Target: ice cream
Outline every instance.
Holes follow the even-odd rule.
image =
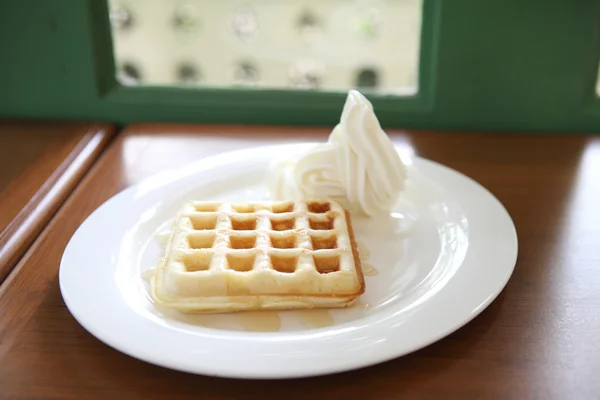
[[[406,177],[406,169],[392,142],[382,129],[369,100],[356,90],[352,90],[348,93],[339,124],[335,126],[326,143],[319,144],[312,148],[295,160],[283,160],[276,163],[270,172],[269,179],[269,187],[271,196],[274,200],[320,198],[332,198],[354,211],[361,211],[369,216],[389,212],[394,208],[403,190]]]

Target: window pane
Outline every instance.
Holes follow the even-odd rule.
[[[159,0],[109,0],[119,82],[126,85],[195,85],[205,87],[240,87],[284,88],[298,90],[347,90],[351,88],[398,94],[409,94],[417,91],[421,19],[421,0],[255,0],[243,2],[235,0],[195,0],[181,1]]]

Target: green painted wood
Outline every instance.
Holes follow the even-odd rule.
[[[403,98],[365,93],[373,102],[384,127],[430,129],[539,132],[595,132],[600,130],[600,104],[594,91],[600,51],[600,3],[596,0],[489,0],[425,0],[419,78],[419,95]],[[338,121],[345,94],[313,91],[226,89],[201,89],[185,87],[120,87],[114,78],[114,65],[106,2],[99,0],[4,0],[0,5],[0,117],[92,119],[123,124],[137,121],[221,123],[331,125]]]
[[[600,129],[600,119],[586,112],[586,108],[598,109],[599,105],[594,94],[600,48],[599,24],[600,20],[600,2],[593,0],[585,1],[553,0],[504,0],[475,2],[459,1],[460,4],[471,3],[471,7],[457,7],[455,2],[445,2],[438,69],[439,81],[435,112],[437,127],[454,127],[460,129],[463,125],[489,127],[494,130],[593,131]]]

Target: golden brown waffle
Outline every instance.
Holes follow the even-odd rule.
[[[262,202],[235,204],[220,202],[191,202],[185,205],[176,217],[171,235],[166,247],[165,257],[161,259],[152,280],[152,293],[156,302],[164,306],[184,312],[229,312],[246,310],[307,308],[348,306],[364,293],[365,284],[349,214],[341,205],[332,201],[310,201],[306,202]]]

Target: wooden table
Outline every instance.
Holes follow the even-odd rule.
[[[215,152],[261,144],[268,140],[323,140],[328,130],[274,128],[146,126],[131,126],[112,144],[39,237],[19,269],[0,289],[0,394],[10,398],[154,398],[227,399],[254,398],[348,399],[354,398],[453,399],[600,399],[600,186],[600,137],[420,132],[391,133],[395,139],[413,145],[418,154],[464,172],[487,187],[502,201],[516,222],[521,248],[515,273],[502,294],[475,320],[441,341],[405,357],[365,369],[319,378],[268,382],[219,379],[191,375],[160,368],[123,355],[93,338],[73,318],[63,304],[56,277],[63,248],[79,224],[100,204],[121,189],[165,168],[177,167]]]
[[[114,128],[107,125],[88,123],[37,121],[0,120],[0,283],[2,282],[72,190],[105,147],[114,132]]]

